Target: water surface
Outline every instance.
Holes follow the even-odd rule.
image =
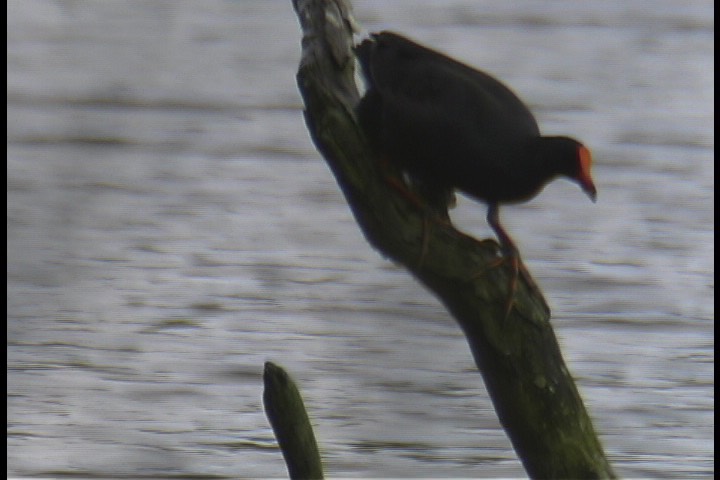
[[[289,1],[13,1],[8,3],[8,475],[28,477],[284,477],[286,471],[261,405],[262,365],[268,359],[285,366],[300,385],[316,429],[329,477],[521,477],[525,474],[495,416],[460,329],[428,292],[366,244],[331,174],[307,136],[295,80],[301,34]],[[503,218],[553,310],[553,322],[565,356],[617,472],[621,477],[710,478],[714,470],[714,265],[713,4],[708,1],[617,1],[597,2],[510,2],[356,1],[359,22],[368,30],[393,28],[491,72],[512,86],[533,109],[544,133],[577,136],[594,150],[599,201],[592,205],[576,185],[558,180],[530,203],[502,209]],[[463,198],[452,217],[461,228],[479,237],[490,236],[484,206]]]

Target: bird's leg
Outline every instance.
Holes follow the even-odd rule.
[[[521,259],[520,261],[519,251],[510,237],[501,225],[499,221],[499,206],[495,203],[489,203],[488,208],[487,219],[488,223],[496,234],[500,242],[501,248],[503,252],[503,258],[494,263],[490,268],[496,267],[508,260],[510,260],[513,271],[512,278],[509,287],[509,294],[505,314],[505,319],[510,315],[514,301],[514,297],[517,286],[517,282]]]
[[[420,256],[418,259],[416,266],[418,272],[422,267],[428,252],[430,235],[430,230],[432,226],[430,222],[430,218],[427,211],[423,211],[422,243]]]
[[[385,180],[388,184],[419,210],[421,211],[423,216],[422,233],[421,252],[416,265],[416,269],[421,269],[427,254],[429,246],[430,234],[433,223],[450,224],[450,220],[447,211],[449,203],[454,205],[454,196],[451,190],[447,189],[436,189],[425,184],[421,184],[415,185],[417,193],[409,188],[409,186],[396,177],[391,175],[386,175]]]
[[[512,308],[514,301],[514,297],[517,287],[518,278],[521,274],[528,285],[535,291],[540,291],[522,262],[519,251],[510,237],[501,225],[499,219],[499,206],[495,203],[491,203],[488,208],[487,221],[498,237],[505,258],[500,261],[510,260],[513,271],[513,275],[509,289],[510,291],[508,303],[506,310],[506,319]]]
[[[386,183],[395,190],[407,200],[411,203],[419,210],[424,210],[425,208],[424,204],[420,197],[410,190],[406,184],[396,177],[390,175],[386,175],[385,178]]]
[[[421,252],[416,265],[418,271],[422,266],[426,257],[429,241],[429,231],[430,225],[428,215],[424,203],[420,197],[409,189],[407,185],[396,176],[389,173],[391,162],[386,158],[382,156],[379,159],[379,164],[384,173],[384,181],[404,198],[419,210],[423,212],[422,241],[421,248]]]
[[[509,256],[515,256],[519,257],[519,251],[510,237],[501,225],[499,221],[499,207],[497,203],[491,203],[488,207],[487,221],[498,237],[505,254]]]
[[[418,271],[422,267],[429,248],[429,244],[432,229],[435,224],[450,226],[451,221],[447,210],[455,205],[455,196],[452,189],[425,181],[421,181],[414,179],[413,181],[414,191],[417,192],[423,203],[423,237],[421,254],[417,264]]]
[[[426,258],[429,244],[431,224],[427,207],[421,198],[413,192],[403,183],[395,177],[387,176],[386,182],[419,210],[422,212],[422,236],[421,251],[415,267],[418,271],[421,269]]]

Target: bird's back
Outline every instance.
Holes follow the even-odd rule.
[[[493,77],[393,33],[384,32],[374,36],[374,41],[366,40],[358,49],[374,106],[369,106],[370,98],[360,110],[362,123],[371,124],[379,138],[377,142],[389,156],[414,174],[453,186],[486,200],[513,193],[502,187],[503,179],[512,184],[521,160],[526,161],[525,146],[529,140],[539,137],[539,130],[533,115],[514,93]]]

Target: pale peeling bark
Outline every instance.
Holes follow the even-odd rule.
[[[403,266],[440,299],[462,328],[502,424],[529,475],[534,478],[613,478],[614,474],[605,456],[574,382],[565,365],[550,322],[550,312],[540,292],[528,286],[521,276],[515,292],[512,311],[506,316],[511,280],[514,274],[508,262],[497,266],[498,244],[493,240],[478,241],[458,231],[448,222],[441,220],[448,212],[429,214],[388,183],[389,173],[373,156],[356,121],[354,109],[359,99],[354,77],[353,22],[349,4],[342,0],[293,0],[303,31],[303,52],[297,79],[305,104],[305,118],[312,138],[333,172],[367,240],[384,255]]]

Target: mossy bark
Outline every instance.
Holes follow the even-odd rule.
[[[265,407],[266,414],[272,426],[285,460],[289,475],[291,479],[323,479],[322,464],[314,434],[300,393],[294,382],[282,367],[276,365],[271,362],[266,362],[263,376],[264,382],[263,402]]]

